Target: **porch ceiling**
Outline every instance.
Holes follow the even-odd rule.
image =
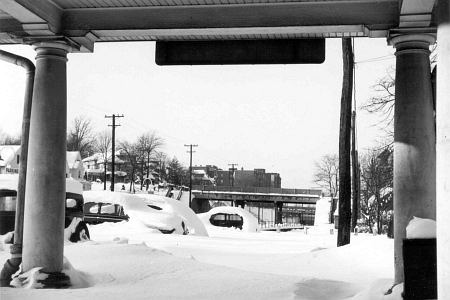
[[[323,38],[350,36],[361,37],[386,37],[389,31],[403,26],[433,28],[433,13],[434,1],[408,0],[227,0],[38,0],[1,0],[0,5],[0,44],[23,43],[30,43],[36,40],[59,38],[66,38],[82,51],[93,51],[94,42],[137,41],[252,39]]]

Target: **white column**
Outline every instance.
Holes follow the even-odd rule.
[[[437,231],[438,285],[438,299],[450,299],[450,5],[449,0],[440,0],[438,9],[440,14],[437,36],[438,49],[437,84],[437,115],[436,119],[437,127]]]
[[[62,271],[64,238],[65,196],[66,135],[67,112],[66,71],[67,54],[71,48],[63,42],[40,42],[33,45],[37,52],[36,61],[36,69],[33,96],[33,103],[31,116],[28,161],[24,224],[23,247],[23,271],[25,272],[35,267],[43,267],[44,272],[58,272]]]
[[[396,80],[395,84],[396,100],[395,105],[394,146],[394,246],[395,268],[395,283],[400,283],[404,281],[402,244],[406,234],[406,227],[413,216],[424,218],[436,219],[436,209],[435,205],[436,189],[435,125],[434,120],[429,52],[429,45],[435,42],[434,35],[420,34],[410,34],[393,37],[389,42],[396,47]]]

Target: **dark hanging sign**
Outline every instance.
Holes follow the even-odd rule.
[[[319,64],[324,62],[325,58],[325,39],[275,39],[273,40],[237,40],[215,41],[167,41],[156,42],[156,64],[161,65],[224,65],[259,64]]]

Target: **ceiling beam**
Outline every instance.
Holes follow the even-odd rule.
[[[53,2],[45,0],[0,0],[0,9],[19,22],[23,25],[23,31],[30,35],[51,35],[60,32],[61,28],[61,24],[62,10],[53,4]]]
[[[213,28],[264,27],[303,26],[354,25],[364,24],[370,29],[383,30],[398,26],[398,0],[378,0],[376,1],[337,1],[299,2],[268,4],[190,6],[172,7],[107,8],[68,9],[63,11],[62,26],[65,33],[74,30],[128,30],[151,29],[178,29]]]
[[[432,23],[432,17],[433,9],[436,3],[436,0],[403,0],[402,3],[400,12],[399,27],[402,28],[427,27]]]
[[[275,27],[250,27],[228,28],[200,28],[178,29],[160,29],[116,30],[94,30],[93,32],[100,38],[125,37],[153,37],[158,38],[174,36],[186,36],[190,37],[195,36],[243,36],[290,35],[301,35],[313,37],[330,36],[336,37],[349,36],[369,36],[369,31],[364,25],[342,25],[340,26],[297,26]]]

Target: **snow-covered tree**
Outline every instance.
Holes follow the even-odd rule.
[[[384,232],[383,227],[388,226],[393,208],[393,152],[392,145],[384,148],[370,150],[363,156],[361,176],[362,184],[361,211],[368,227],[372,233],[374,225],[379,233]]]

